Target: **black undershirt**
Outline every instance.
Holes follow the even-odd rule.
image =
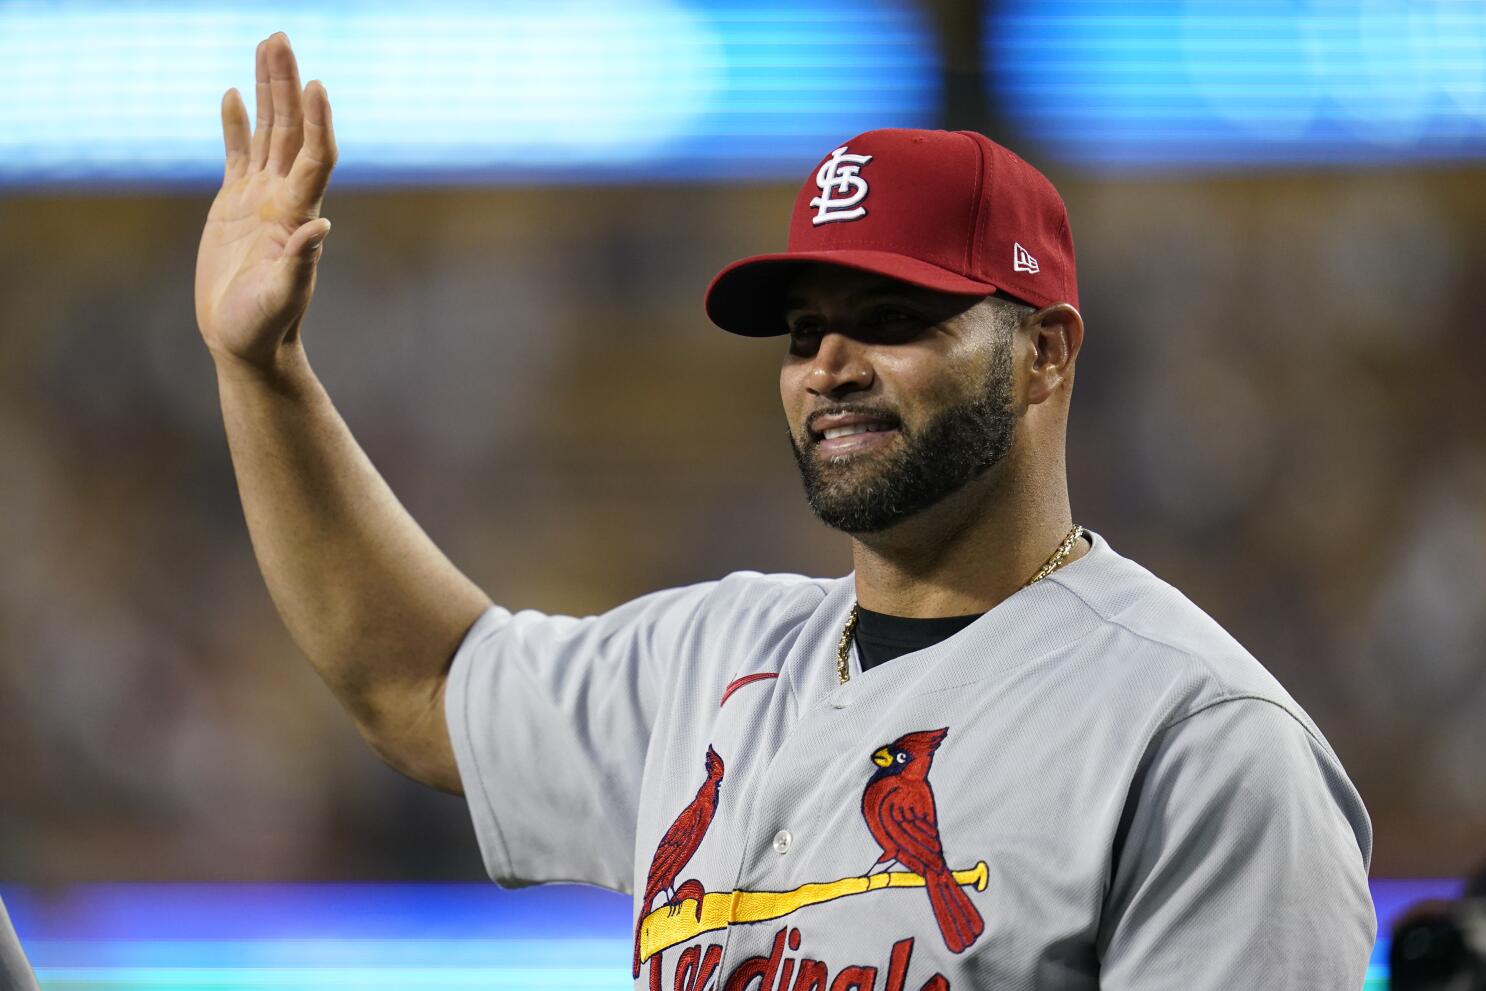
[[[908,618],[883,614],[859,607],[855,640],[861,667],[864,671],[905,654],[932,646],[950,637],[980,618],[983,614],[949,617],[923,618]]]

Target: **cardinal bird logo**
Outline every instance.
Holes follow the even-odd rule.
[[[677,906],[690,897],[700,906],[706,892],[699,881],[690,879],[678,886],[675,881],[699,847],[715,815],[724,773],[724,762],[710,745],[705,756],[706,778],[693,799],[678,815],[660,841],[648,874],[636,929],[633,976],[638,978],[641,966],[641,926],[657,895],[666,894],[666,905]]]
[[[947,728],[908,733],[873,752],[871,759],[878,769],[870,779],[862,797],[862,812],[869,830],[884,852],[872,868],[894,862],[923,877],[931,908],[948,950],[958,954],[973,944],[985,929],[982,917],[950,871],[942,847],[933,792],[927,778],[936,751],[947,735]]]

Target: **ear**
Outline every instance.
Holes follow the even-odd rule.
[[[1026,335],[1034,350],[1033,360],[1028,372],[1026,401],[1029,406],[1044,402],[1072,383],[1076,358],[1082,346],[1084,327],[1080,313],[1069,303],[1058,303],[1035,312],[1024,320],[1019,333]]]

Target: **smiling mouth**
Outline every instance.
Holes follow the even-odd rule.
[[[822,440],[831,440],[867,433],[887,432],[896,429],[885,423],[860,423],[846,426],[836,427],[825,430],[821,435]]]
[[[882,424],[855,424],[826,430],[812,446],[820,456],[834,460],[873,451],[888,444],[898,433],[897,428]]]
[[[808,416],[805,423],[806,444],[801,446],[827,460],[838,461],[887,446],[900,431],[901,421],[893,410],[864,404],[860,405],[848,404],[831,408],[818,409]]]
[[[817,409],[807,416],[804,425],[807,436],[812,440],[834,439],[864,432],[883,432],[893,430],[899,426],[899,417],[890,409],[868,405],[850,404],[828,408]]]

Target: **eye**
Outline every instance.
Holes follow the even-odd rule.
[[[868,335],[874,339],[888,341],[907,340],[919,334],[927,322],[915,312],[896,305],[882,305],[873,308],[865,315],[864,328]]]
[[[907,753],[899,751],[896,756],[896,761],[898,764],[902,764],[906,762],[907,758]]]
[[[793,336],[818,336],[821,331],[822,321],[817,317],[805,314],[786,318],[789,333]]]
[[[788,321],[790,352],[794,354],[808,354],[818,346],[823,329],[823,324],[817,317],[801,316]]]

